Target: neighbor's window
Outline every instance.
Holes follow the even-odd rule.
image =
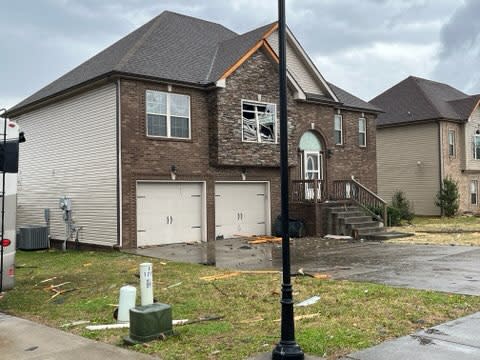
[[[246,142],[277,143],[277,129],[276,108],[275,104],[251,102],[252,101],[242,101],[242,140]]]
[[[155,137],[180,138],[185,139],[190,138],[190,97],[187,95],[176,94],[158,91],[146,90],[146,106],[147,128],[147,135]]]
[[[366,119],[364,118],[359,118],[358,120],[359,142],[359,146],[362,147],[366,147]]]
[[[342,115],[335,115],[334,118],[334,136],[335,144],[338,145],[342,145],[343,143],[343,120]]]
[[[456,135],[454,130],[449,130],[448,133],[448,148],[449,156],[451,157],[455,157],[456,155]]]
[[[473,149],[473,153],[474,159],[480,159],[480,134],[476,134],[475,136],[474,134]]]
[[[470,184],[471,203],[473,205],[477,205],[478,201],[477,191],[478,187],[478,181],[476,180],[472,180]]]

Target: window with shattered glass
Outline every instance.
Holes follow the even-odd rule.
[[[277,137],[276,104],[261,103],[244,101],[242,103],[242,140],[246,142],[276,143]]]

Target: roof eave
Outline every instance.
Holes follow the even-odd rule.
[[[74,86],[48,96],[32,102],[17,108],[9,109],[4,115],[8,117],[15,117],[25,113],[64,99],[81,92],[87,91],[92,88],[115,80],[119,78],[126,79],[139,80],[164,83],[181,85],[181,86],[199,89],[203,89],[211,87],[215,87],[215,83],[196,83],[156,77],[136,74],[132,73],[116,71],[112,71],[81,83]]]
[[[378,128],[385,128],[396,127],[412,125],[429,123],[431,122],[450,121],[448,122],[464,123],[468,121],[465,119],[460,119],[438,118],[428,118],[430,119],[412,120],[408,121],[400,122],[385,124],[376,124],[377,129]]]

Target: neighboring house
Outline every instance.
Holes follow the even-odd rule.
[[[478,188],[480,177],[480,95],[468,95],[446,84],[411,76],[371,100],[372,103],[386,111],[377,118],[377,151],[378,193],[389,201],[396,190],[402,190],[413,203],[415,213],[421,215],[440,215],[440,209],[433,204],[443,178],[450,177],[458,183],[460,195],[460,212],[479,212]]]
[[[270,234],[273,222],[280,213],[277,24],[273,23],[240,35],[221,25],[170,12],[165,12],[9,110],[8,115],[20,124],[29,140],[21,150],[18,204],[18,225],[43,223],[44,208],[50,208],[52,238],[64,239],[65,230],[57,199],[66,196],[72,198],[72,214],[76,225],[81,226],[80,242],[107,246],[136,247],[180,242],[201,241],[246,234]],[[289,158],[292,179],[317,179],[322,198],[326,200],[334,180],[354,177],[376,192],[375,118],[380,109],[325,81],[292,33],[288,30],[289,130]],[[310,184],[303,184],[307,200],[314,195]]]

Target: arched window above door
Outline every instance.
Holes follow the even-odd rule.
[[[299,145],[299,149],[302,151],[318,151],[318,152],[322,151],[322,145],[320,140],[316,134],[312,131],[306,131],[302,136],[300,139]]]

